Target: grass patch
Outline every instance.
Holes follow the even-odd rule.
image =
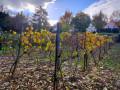
[[[120,71],[120,44],[116,44],[110,52],[105,56],[105,60],[103,64],[104,64],[105,67],[110,68],[114,68],[115,71]]]

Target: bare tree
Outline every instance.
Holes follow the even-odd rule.
[[[29,25],[28,22],[28,16],[24,15],[21,11],[21,13],[17,13],[17,15],[13,17],[11,17],[11,25],[12,25],[14,30],[17,32],[21,33],[22,32],[22,28],[24,28],[25,31],[25,28]]]
[[[120,20],[120,10],[116,10],[118,11],[113,11],[112,15],[110,17],[111,21],[112,19],[116,21],[116,20]]]

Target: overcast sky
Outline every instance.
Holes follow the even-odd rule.
[[[48,15],[49,21],[51,24],[51,25],[55,24],[59,19],[61,15],[62,16],[66,10],[69,11],[73,12],[73,16],[74,15],[79,12],[82,11],[83,11],[91,16],[95,14],[96,13],[97,13],[101,10],[106,14],[109,16],[110,16],[113,11],[116,10],[120,10],[120,0],[0,0],[0,2],[4,4],[5,7],[7,7],[7,9],[12,10],[14,12],[24,11],[24,13],[33,13],[35,12],[35,8],[41,5],[42,6],[47,10],[49,17]]]

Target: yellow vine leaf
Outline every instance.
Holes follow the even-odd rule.
[[[16,34],[15,30],[14,32],[13,30],[13,34]]]

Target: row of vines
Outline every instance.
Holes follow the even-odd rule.
[[[59,63],[57,67],[58,69],[57,74],[57,78],[59,82],[57,82],[57,86],[61,86],[59,84],[60,80],[63,84],[61,87],[67,88],[64,82],[63,76],[64,78],[65,76],[66,75],[70,75],[71,77],[75,77],[76,73],[77,73],[79,68],[84,72],[90,68],[90,66],[95,66],[99,65],[99,62],[103,60],[104,54],[108,54],[107,53],[112,47],[113,46],[116,39],[116,36],[99,35],[98,33],[93,33],[88,31],[86,32],[81,33],[79,32],[71,32],[73,33],[66,32],[62,32],[60,36],[60,49],[58,53],[58,55]],[[7,56],[7,55],[11,56],[14,60],[14,61],[9,71],[9,75],[10,73],[13,77],[14,76],[17,66],[18,65],[20,60],[24,60],[29,59],[29,61],[35,61],[36,65],[37,64],[38,69],[40,66],[41,65],[37,63],[39,62],[40,63],[45,62],[49,62],[49,67],[54,66],[55,56],[56,51],[55,50],[56,46],[55,41],[56,43],[56,34],[50,32],[45,30],[42,30],[39,32],[31,27],[32,28],[26,28],[26,32],[19,34],[14,31],[10,30],[10,32],[6,32],[0,36],[1,50],[0,55],[3,56]],[[52,79],[50,80],[53,80],[54,76],[53,74],[51,77]],[[67,66],[68,68],[68,69],[66,68]],[[54,69],[53,72],[54,74]]]

